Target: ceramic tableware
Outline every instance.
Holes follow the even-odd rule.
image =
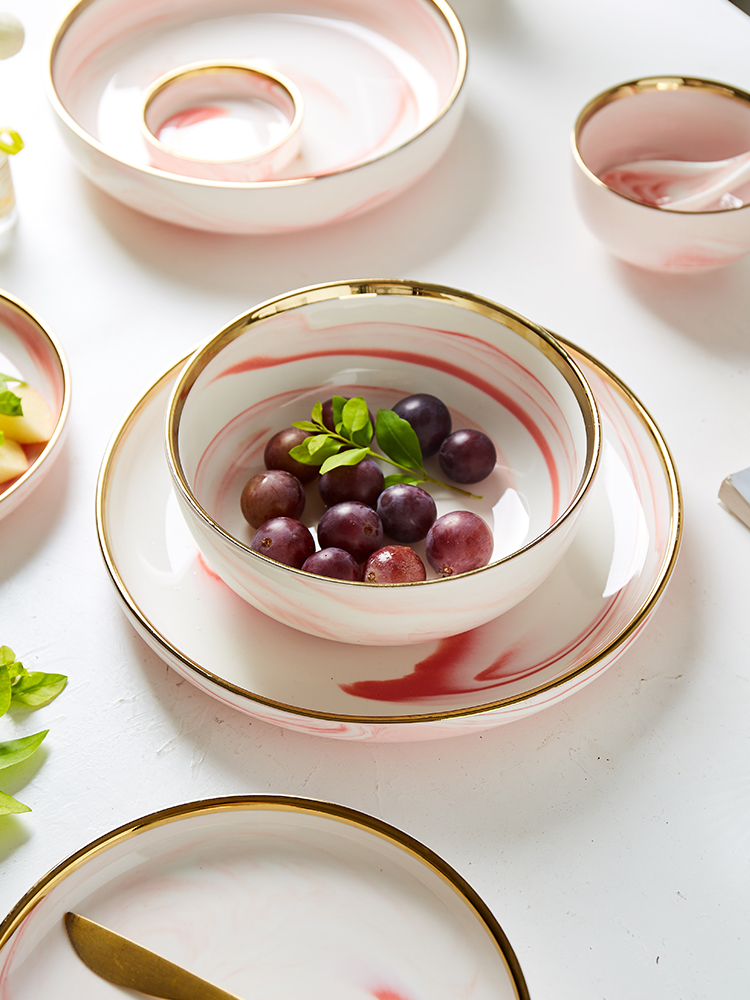
[[[655,77],[631,81],[605,91],[590,101],[579,115],[573,132],[574,184],[579,207],[589,228],[613,254],[640,267],[669,272],[686,272],[717,268],[733,262],[750,252],[750,186],[733,189],[725,205],[694,210],[688,206],[678,210],[656,203],[663,194],[661,180],[647,177],[628,188],[616,170],[621,165],[644,160],[716,161],[737,156],[750,149],[750,94],[729,85],[694,77]]]
[[[603,420],[602,466],[575,539],[551,577],[525,601],[495,621],[463,635],[415,646],[356,648],[311,637],[278,624],[240,599],[207,568],[178,508],[164,458],[163,433],[164,407],[183,364],[177,364],[140,397],[113,437],[102,466],[97,492],[97,526],[104,559],[126,615],[143,640],[181,676],[220,702],[263,721],[313,735],[350,740],[394,742],[459,736],[525,718],[565,699],[598,677],[634,642],[651,617],[672,573],[679,549],[682,521],[679,482],[668,447],[646,410],[620,380],[594,359],[567,343],[595,393]]]

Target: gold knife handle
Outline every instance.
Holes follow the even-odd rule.
[[[83,962],[95,973],[114,984],[163,1000],[240,1000],[236,996],[217,987],[124,937],[78,914],[67,912],[64,919],[67,932],[74,949]]]

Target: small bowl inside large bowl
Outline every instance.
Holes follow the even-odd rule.
[[[24,433],[21,445],[28,465],[17,477],[0,482],[0,519],[9,514],[41,481],[50,468],[60,449],[70,404],[71,385],[68,364],[62,349],[52,334],[27,306],[6,292],[0,292],[0,373],[19,378],[40,396],[49,413],[40,417],[36,405],[30,404],[35,411],[34,422],[40,426],[42,422],[48,423],[49,435],[45,440],[35,440],[39,435]],[[12,383],[11,390],[17,396]]]
[[[566,549],[592,483],[598,462],[600,434],[597,408],[588,385],[568,353],[544,330],[500,305],[450,288],[399,281],[360,281],[329,284],[300,290],[264,304],[239,318],[197,350],[183,370],[170,399],[166,421],[167,457],[178,501],[207,565],[249,603],[282,623],[323,638],[373,645],[418,642],[454,635],[487,622],[521,601],[549,575]],[[307,573],[270,560],[249,548],[253,533],[240,514],[239,498],[244,483],[263,468],[264,445],[274,433],[310,416],[312,405],[333,395],[364,396],[372,410],[389,409],[403,397],[421,391],[441,398],[451,410],[454,428],[481,428],[494,441],[499,461],[490,476],[472,489],[482,498],[473,500],[445,488],[431,488],[439,514],[467,508],[485,519],[494,535],[494,552],[487,566],[449,578],[397,584],[349,583]],[[309,502],[302,519],[312,527],[322,509]]]
[[[210,61],[183,66],[159,78],[147,92],[143,107],[142,130],[152,164],[163,170],[195,178],[247,182],[272,180],[298,154],[300,146],[299,130],[303,117],[303,99],[297,87],[283,76],[245,63],[223,61],[218,63]]]
[[[718,161],[750,151],[750,94],[729,85],[706,79],[683,77],[656,77],[625,82],[596,96],[581,111],[573,132],[574,184],[579,208],[589,228],[613,254],[637,266],[661,271],[684,272],[722,267],[750,253],[750,197],[733,199],[734,207],[700,211],[681,211],[643,202],[612,188],[602,179],[614,167],[640,160],[669,160]]]

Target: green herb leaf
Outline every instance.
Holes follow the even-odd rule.
[[[423,469],[423,460],[418,440],[415,432],[411,425],[391,410],[380,409],[377,414],[376,421],[376,430],[377,442],[386,455],[399,465],[419,469]]]
[[[11,390],[0,391],[0,414],[7,416],[22,416],[23,412],[22,403],[20,397],[14,394]]]
[[[0,384],[5,383],[11,383],[22,386],[28,384],[16,376],[0,373]]]
[[[335,454],[344,446],[343,442],[339,442],[327,435],[317,435],[313,437],[308,437],[299,445],[289,451],[290,456],[303,464],[312,465],[322,465],[328,457]],[[310,449],[310,442],[314,442],[314,448]]]
[[[322,402],[318,401],[314,404],[311,413],[311,420],[319,425],[322,424]]]
[[[332,397],[332,414],[334,426],[337,433],[341,433],[343,425],[343,409],[347,401],[348,400],[344,397],[336,395]]]
[[[335,455],[326,459],[320,469],[322,475],[333,469],[344,466],[353,466],[358,464],[364,458],[368,455],[369,449],[364,448],[360,449],[346,449]]]
[[[0,769],[14,765],[26,759],[34,753],[47,735],[48,729],[29,736],[0,743]]]
[[[60,694],[67,684],[67,676],[58,674],[35,671],[29,673],[24,671],[25,676],[20,676],[13,685],[11,699],[13,704],[22,705],[29,708],[39,708],[49,703]]]
[[[6,664],[0,664],[0,717],[5,714],[10,706],[11,698],[11,683],[9,669]]]
[[[0,664],[6,664],[8,665],[16,661],[15,654],[11,648],[3,644],[0,648]]]
[[[399,484],[416,485],[425,482],[424,478],[419,478],[409,475],[392,474],[385,477],[384,484],[384,488]]]
[[[303,430],[313,434],[320,434],[320,427],[314,423],[307,421],[298,421],[293,423],[293,427]]]
[[[25,805],[6,793],[0,791],[0,815],[16,814],[31,811],[29,807]]]

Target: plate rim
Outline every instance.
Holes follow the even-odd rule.
[[[111,471],[131,426],[153,396],[163,389],[170,378],[175,379],[193,352],[186,355],[168,369],[141,394],[119,423],[110,440],[101,463],[96,492],[96,528],[101,553],[118,595],[132,620],[148,633],[154,643],[186,668],[208,682],[254,704],[294,717],[341,724],[383,727],[438,723],[450,720],[489,717],[499,710],[531,702],[541,694],[555,690],[579,677],[620,648],[626,648],[629,640],[649,618],[669,582],[679,553],[683,527],[682,492],[674,460],[665,439],[652,417],[634,393],[608,368],[586,351],[562,337],[547,331],[562,343],[563,347],[579,355],[614,387],[642,423],[653,442],[663,470],[670,494],[671,514],[664,557],[651,589],[625,628],[600,651],[554,679],[521,693],[483,704],[408,715],[357,715],[328,712],[290,705],[252,692],[223,678],[192,660],[156,629],[131,596],[118,570],[110,548],[107,526],[106,506]],[[274,723],[283,726],[283,720]]]
[[[351,807],[328,801],[292,795],[258,793],[214,797],[189,801],[153,811],[117,827],[90,842],[70,855],[39,879],[15,905],[0,924],[0,954],[14,933],[40,902],[72,873],[100,854],[144,832],[185,819],[222,813],[264,810],[318,815],[355,827],[390,843],[416,859],[437,875],[468,905],[484,928],[505,964],[518,1000],[530,1000],[527,986],[518,958],[499,922],[482,898],[460,873],[434,851],[409,834],[383,820]]]

